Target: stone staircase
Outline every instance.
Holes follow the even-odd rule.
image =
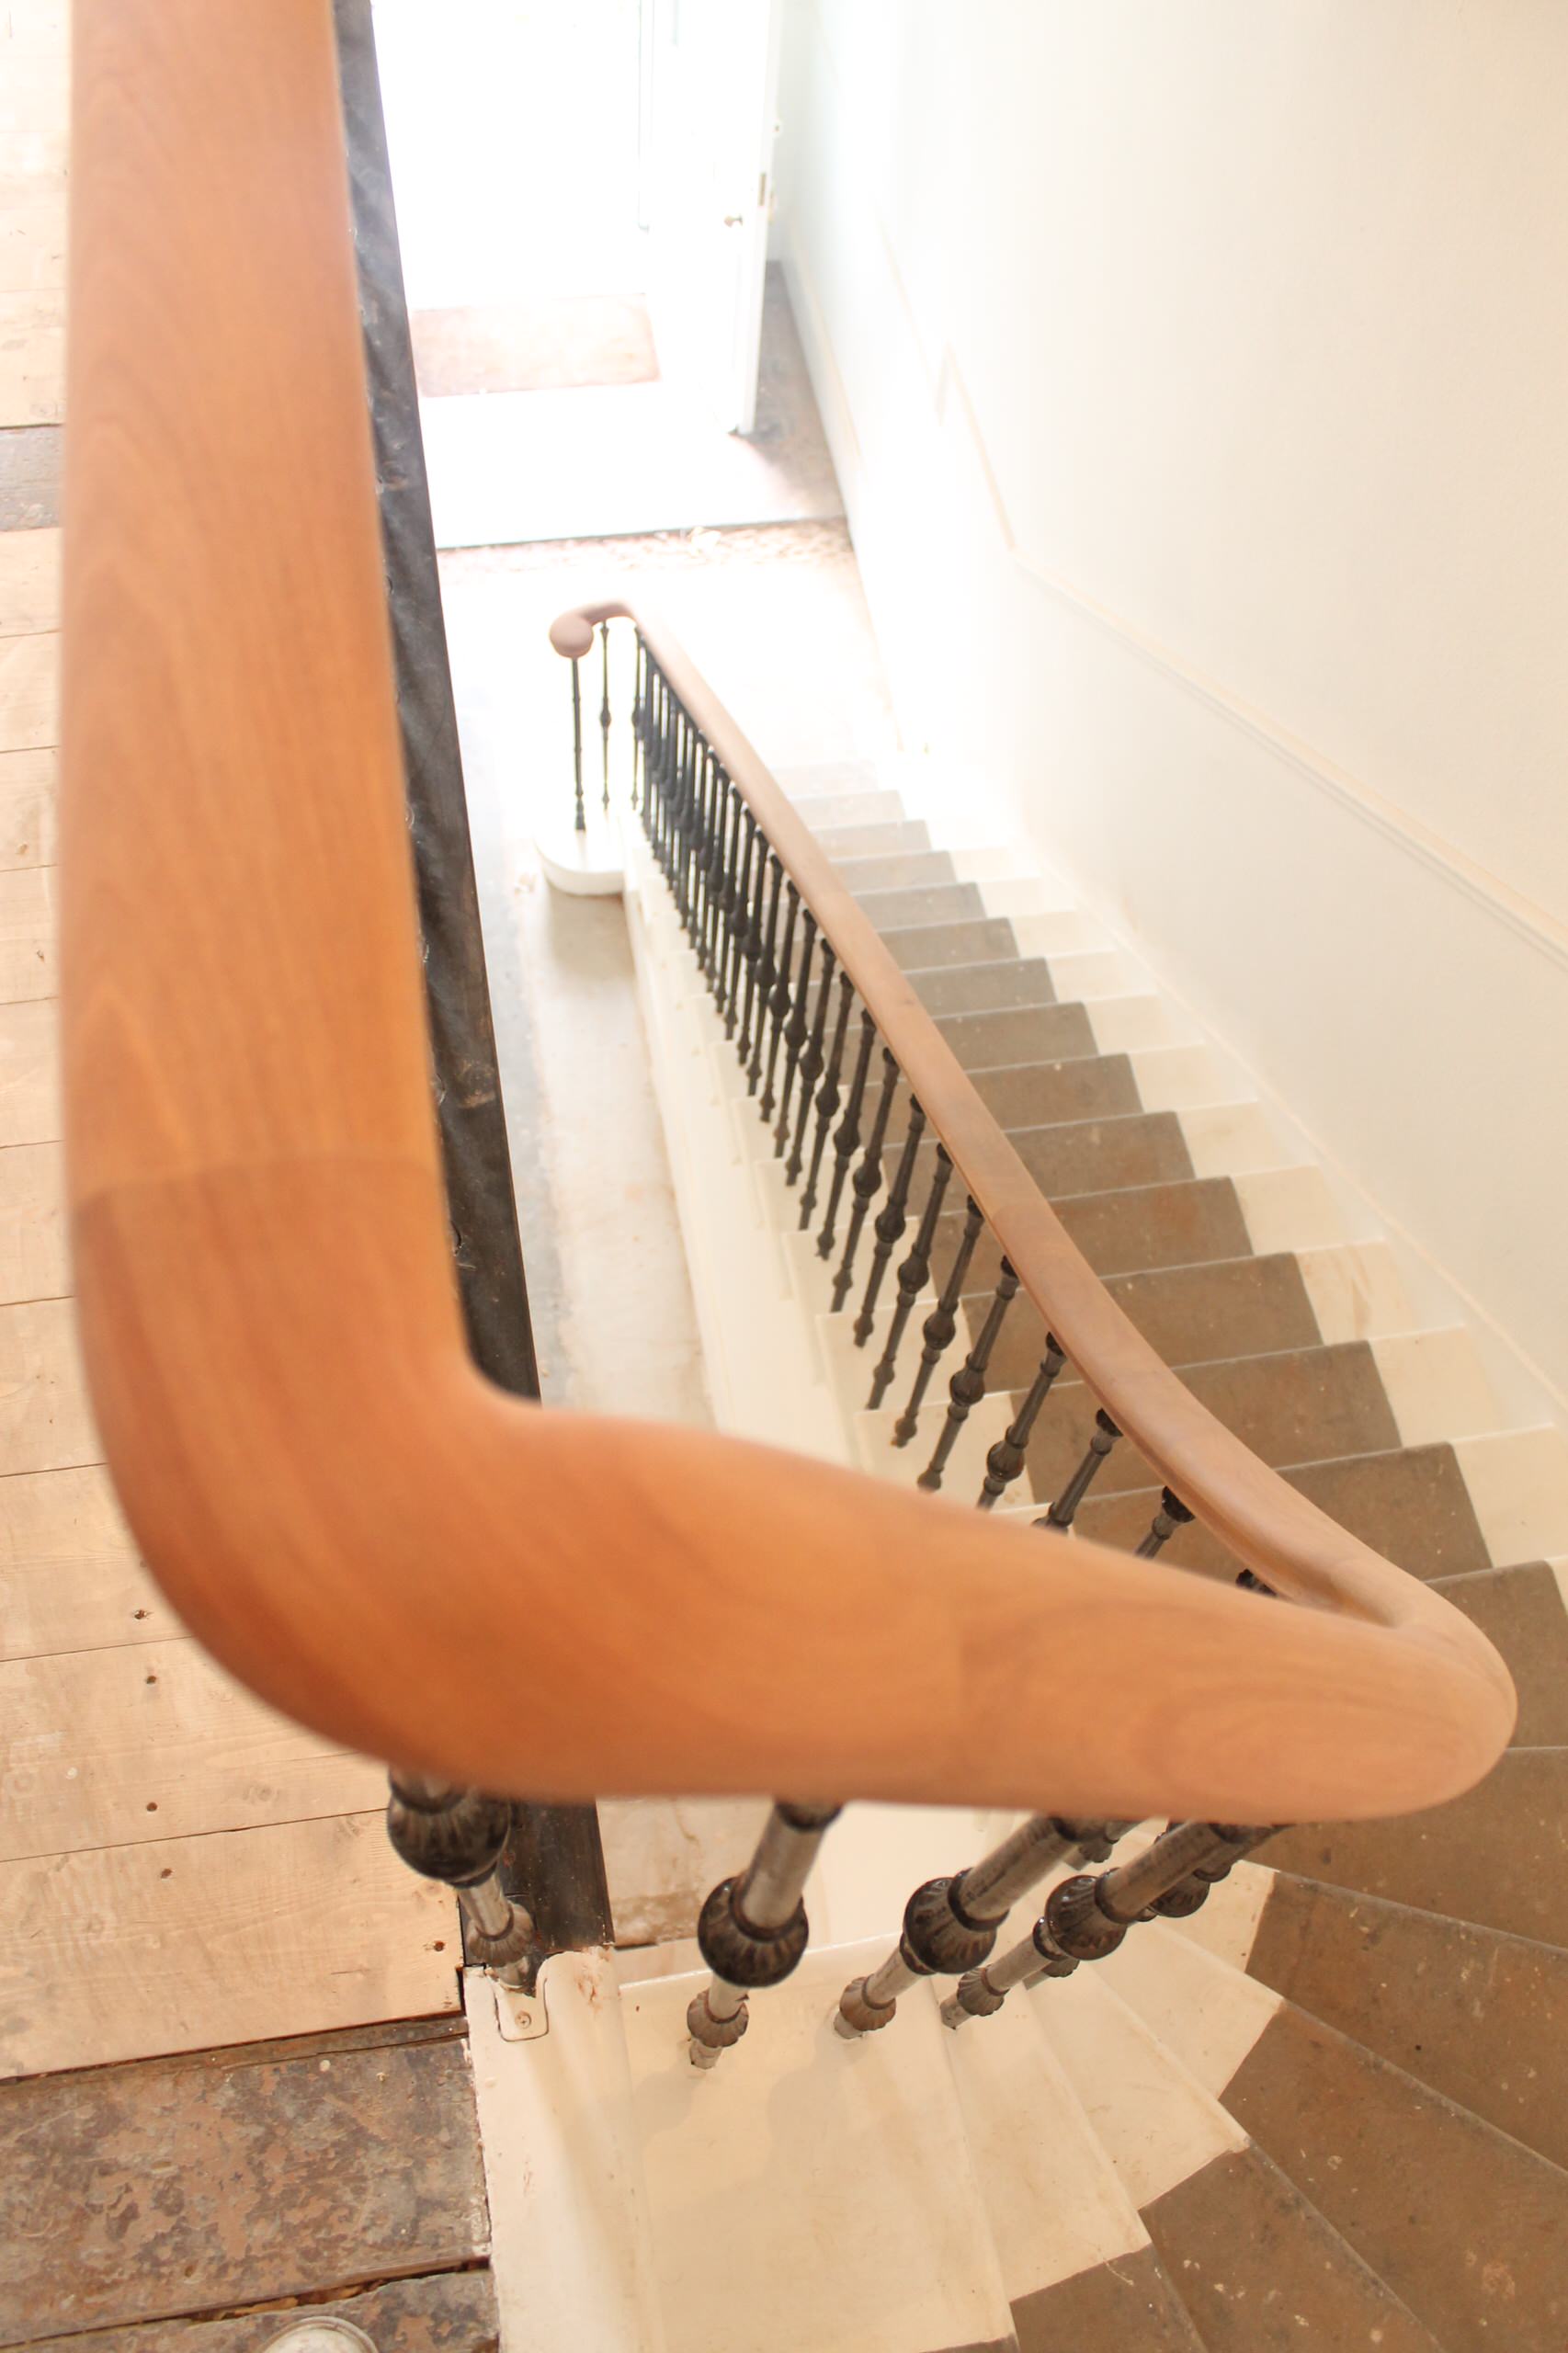
[[[835,769],[781,778],[1077,1240],[1136,1324],[1217,1415],[1332,1515],[1470,1612],[1510,1661],[1522,1698],[1516,1745],[1481,1790],[1417,1818],[1283,1830],[1187,1918],[1136,1927],[1115,1955],[949,2032],[928,1984],[903,1996],[892,2026],[847,2046],[830,2025],[840,1986],[884,1956],[909,1887],[971,1859],[1002,1824],[968,1813],[852,1806],[830,1836],[807,1895],[814,1945],[788,1984],[756,1999],[747,2040],[708,2075],[687,2062],[684,2010],[703,1978],[685,1940],[619,1954],[619,1986],[575,2006],[626,2048],[621,2321],[590,2342],[689,2353],[929,2353],[1017,2345],[1023,2353],[1268,2353],[1300,2346],[1401,2353],[1560,2353],[1568,2337],[1568,1455],[1555,1428],[1510,1427],[1470,1336],[1415,1317],[1392,1246],[1346,1215],[1316,1168],[1293,1163],[1257,1105],[1234,1097],[1212,1055],[1051,883],[987,852],[941,850],[880,779]],[[633,845],[629,908],[721,1423],[909,1480],[925,1462],[960,1352],[945,1359],[908,1449],[889,1443],[901,1396],[870,1412],[864,1400],[890,1306],[862,1349],[827,1310],[827,1282],[651,867]],[[1018,1300],[943,1485],[965,1500],[1040,1359],[1040,1320]],[[1064,1375],[1005,1510],[1038,1516],[1083,1452],[1093,1401]],[[1082,1534],[1131,1550],[1159,1506],[1159,1483],[1129,1443],[1112,1457],[1076,1520]],[[1165,1551],[1171,1570],[1233,1578],[1239,1565],[1194,1524]],[[981,1248],[963,1303],[971,1333],[989,1306],[996,1260]],[[1096,1677],[1115,1706],[1115,1659],[1062,1658],[1062,1676]],[[562,2025],[574,2014],[569,1956],[550,1967]],[[956,1215],[940,1227],[931,1274],[939,1286],[958,1240]],[[1040,1891],[1020,1904],[997,1949],[1028,1931]]]

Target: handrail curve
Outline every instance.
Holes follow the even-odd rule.
[[[567,1799],[619,1791],[771,1791],[1265,1821],[1395,1813],[1455,1796],[1486,1772],[1511,1732],[1514,1696],[1497,1654],[1457,1611],[1348,1537],[1223,1436],[1157,1361],[1109,1359],[1100,1292],[960,1093],[949,1142],[1007,1245],[1037,1259],[1054,1318],[1110,1409],[1242,1556],[1315,1608],[1292,1608],[1078,1541],[1062,1544],[854,1473],[705,1432],[546,1411],[492,1389],[468,1358],[455,1290],[433,1113],[328,0],[77,0],[62,757],[63,1001],[68,1177],[84,1357],[108,1464],[151,1568],[194,1633],[254,1690],[340,1742],[498,1791]],[[922,1097],[949,1084],[890,959],[783,808],[777,845],[906,1040]],[[737,782],[761,766],[714,708]]]

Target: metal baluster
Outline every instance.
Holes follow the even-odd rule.
[[[1101,1466],[1122,1434],[1103,1408],[1096,1410],[1096,1426],[1084,1458],[1059,1495],[1050,1506],[1046,1514],[1033,1523],[1036,1527],[1065,1529],[1071,1526],[1078,1507]]]
[[[716,975],[712,948],[715,923],[714,878],[719,854],[720,778],[717,758],[706,744],[699,743],[699,764],[698,819],[695,846],[695,870],[698,902],[696,948],[698,966],[707,980],[710,995],[716,995]]]
[[[608,816],[610,806],[610,746],[611,715],[609,689],[609,631],[608,623],[601,623],[600,631],[602,664],[602,695],[600,717],[603,767],[603,812]]]
[[[635,639],[633,697],[631,722],[631,764],[630,802],[633,811],[639,811],[641,802],[640,785],[645,754],[644,737],[645,651],[640,633]]]
[[[859,1048],[844,1118],[834,1138],[835,1160],[824,1224],[817,1240],[817,1253],[823,1259],[830,1258],[834,1245],[836,1214],[853,1158],[859,1142],[859,1120],[875,1035],[874,1020],[869,1010],[862,1009]]]
[[[1101,1837],[1109,1825],[1037,1814],[1026,1821],[978,1862],[956,1875],[933,1878],[915,1890],[907,1902],[898,1946],[876,1970],[845,1986],[834,2022],[836,2032],[846,2040],[881,2029],[892,2021],[899,1995],[922,1976],[975,1972],[993,1953],[999,1931],[1016,1900],[1085,1842]]]
[[[895,1058],[884,1045],[882,1079],[870,1135],[852,1181],[853,1200],[842,1258],[833,1287],[832,1312],[839,1313],[851,1288],[855,1257],[869,1205],[883,1184],[882,1152],[900,1074]]]
[[[876,1302],[887,1265],[906,1227],[908,1200],[916,1158],[926,1122],[923,1108],[911,1097],[907,1131],[888,1200],[873,1223],[874,1249],[860,1312],[853,1327],[856,1346],[864,1346],[872,1334]]]
[[[756,971],[755,1028],[747,1075],[747,1094],[756,1095],[761,1078],[765,1033],[776,973],[775,952],[779,899],[784,879],[782,866],[770,847],[765,847],[765,871],[770,878],[771,887],[767,915]],[[751,987],[748,983],[747,1020],[751,1022],[754,1008]]]
[[[939,1488],[946,1464],[971,1410],[985,1395],[988,1364],[1008,1308],[1018,1289],[1018,1279],[1006,1258],[1002,1258],[996,1288],[981,1330],[961,1367],[949,1381],[949,1402],[944,1425],[929,1463],[917,1481],[919,1488],[933,1492]]]
[[[782,1984],[798,1965],[809,1941],[809,1926],[801,1893],[827,1830],[842,1809],[832,1805],[799,1805],[779,1802],[775,1805],[744,1872],[716,1886],[705,1901],[698,1926],[698,1942],[711,1982],[691,2000],[687,2014],[691,2064],[708,2070],[744,2035],[748,2022],[748,1993]]]
[[[1033,1382],[1014,1422],[990,1449],[983,1488],[977,1501],[978,1508],[990,1510],[1025,1467],[1028,1441],[1038,1416],[1067,1359],[1052,1335],[1047,1334],[1045,1351]]]
[[[574,656],[571,663],[571,680],[574,739],[574,830],[579,833],[585,833],[585,811],[584,792],[582,710],[580,670],[580,657]]]
[[[825,1065],[824,1040],[836,960],[832,947],[824,935],[821,940],[822,969],[813,1019],[800,1063],[801,1086],[794,1139],[785,1170],[786,1184],[792,1187],[800,1177],[803,1162],[804,1136],[812,1108],[812,1090]],[[811,1211],[803,1201],[801,1224],[803,1229]],[[802,990],[801,1000],[803,1006],[806,993]]]
[[[1161,1505],[1153,1520],[1148,1533],[1136,1549],[1135,1557],[1154,1558],[1181,1526],[1190,1523],[1194,1516],[1179,1500],[1168,1486],[1162,1490]]]
[[[1257,1593],[1265,1597],[1278,1598],[1276,1589],[1269,1586],[1248,1568],[1244,1568],[1236,1577],[1235,1583],[1241,1588]]]
[[[465,1944],[470,1960],[503,1972],[510,1983],[536,1941],[534,1924],[527,1910],[505,1894],[501,1879],[501,1861],[513,1820],[510,1802],[477,1790],[459,1789],[396,1768],[389,1773],[390,1793],[386,1817],[389,1840],[400,1859],[414,1870],[452,1887],[466,1917]]]
[[[784,1033],[786,1065],[775,1136],[775,1157],[782,1154],[789,1141],[791,1097],[808,1033],[806,1011],[816,943],[817,922],[808,907],[801,906],[802,943],[799,967],[794,979],[789,1019]]]
[[[676,809],[676,893],[683,927],[689,940],[695,942],[696,927],[692,892],[692,850],[694,828],[696,742],[692,722],[683,708],[679,711],[679,738]]]
[[[1119,1948],[1131,1926],[1176,1901],[1173,1910],[1180,1916],[1185,1883],[1198,1878],[1206,1889],[1251,1850],[1275,1834],[1278,1825],[1242,1825],[1186,1822],[1173,1824],[1140,1856],[1100,1875],[1080,1875],[1062,1881],[1052,1891],[1030,1939],[1043,1974],[1065,1975],[1082,1962],[1100,1961]]]
[[[983,1215],[976,1201],[967,1199],[963,1233],[936,1308],[923,1324],[923,1351],[908,1403],[893,1429],[893,1444],[902,1449],[916,1436],[919,1411],[937,1365],[956,1336],[958,1309],[963,1285],[983,1226]]]
[[[734,889],[732,926],[733,941],[725,1019],[726,1038],[733,1038],[741,1006],[743,969],[746,972],[749,999],[752,944],[754,858],[759,833],[754,817],[738,797],[737,824],[744,828],[744,843]],[[737,1051],[743,1064],[745,1060],[749,1042],[744,1027]]]
[[[944,1145],[937,1142],[932,1179],[915,1244],[898,1270],[898,1295],[883,1354],[874,1371],[869,1403],[870,1410],[879,1408],[892,1379],[903,1335],[917,1299],[928,1278],[931,1248],[953,1165]]]
[[[807,1183],[802,1195],[798,1230],[806,1232],[816,1205],[821,1167],[834,1114],[840,1100],[840,1085],[848,1018],[853,996],[853,984],[847,972],[839,972],[839,999],[832,1047],[828,1058],[824,1085],[816,1098],[817,1122]]]
[[[783,940],[775,970],[768,1003],[770,1024],[765,1085],[760,1107],[761,1116],[765,1124],[772,1118],[775,1103],[774,1082],[783,1033],[784,1018],[790,1006],[796,926],[801,906],[800,893],[792,880],[787,880],[788,901]]]
[[[706,947],[710,986],[716,1007],[722,1013],[725,967],[727,963],[731,837],[733,825],[732,784],[714,756],[712,763],[713,796],[710,815],[710,844],[706,897],[708,918]]]

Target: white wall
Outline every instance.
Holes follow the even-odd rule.
[[[790,0],[780,144],[781,241],[906,738],[984,774],[1001,822],[1059,863],[1375,1199],[1563,1393],[1568,1393],[1568,9],[1563,0]]]

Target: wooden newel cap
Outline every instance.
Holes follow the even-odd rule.
[[[578,659],[591,651],[594,639],[593,623],[580,610],[561,615],[550,628],[550,642],[554,651],[564,658]]]

